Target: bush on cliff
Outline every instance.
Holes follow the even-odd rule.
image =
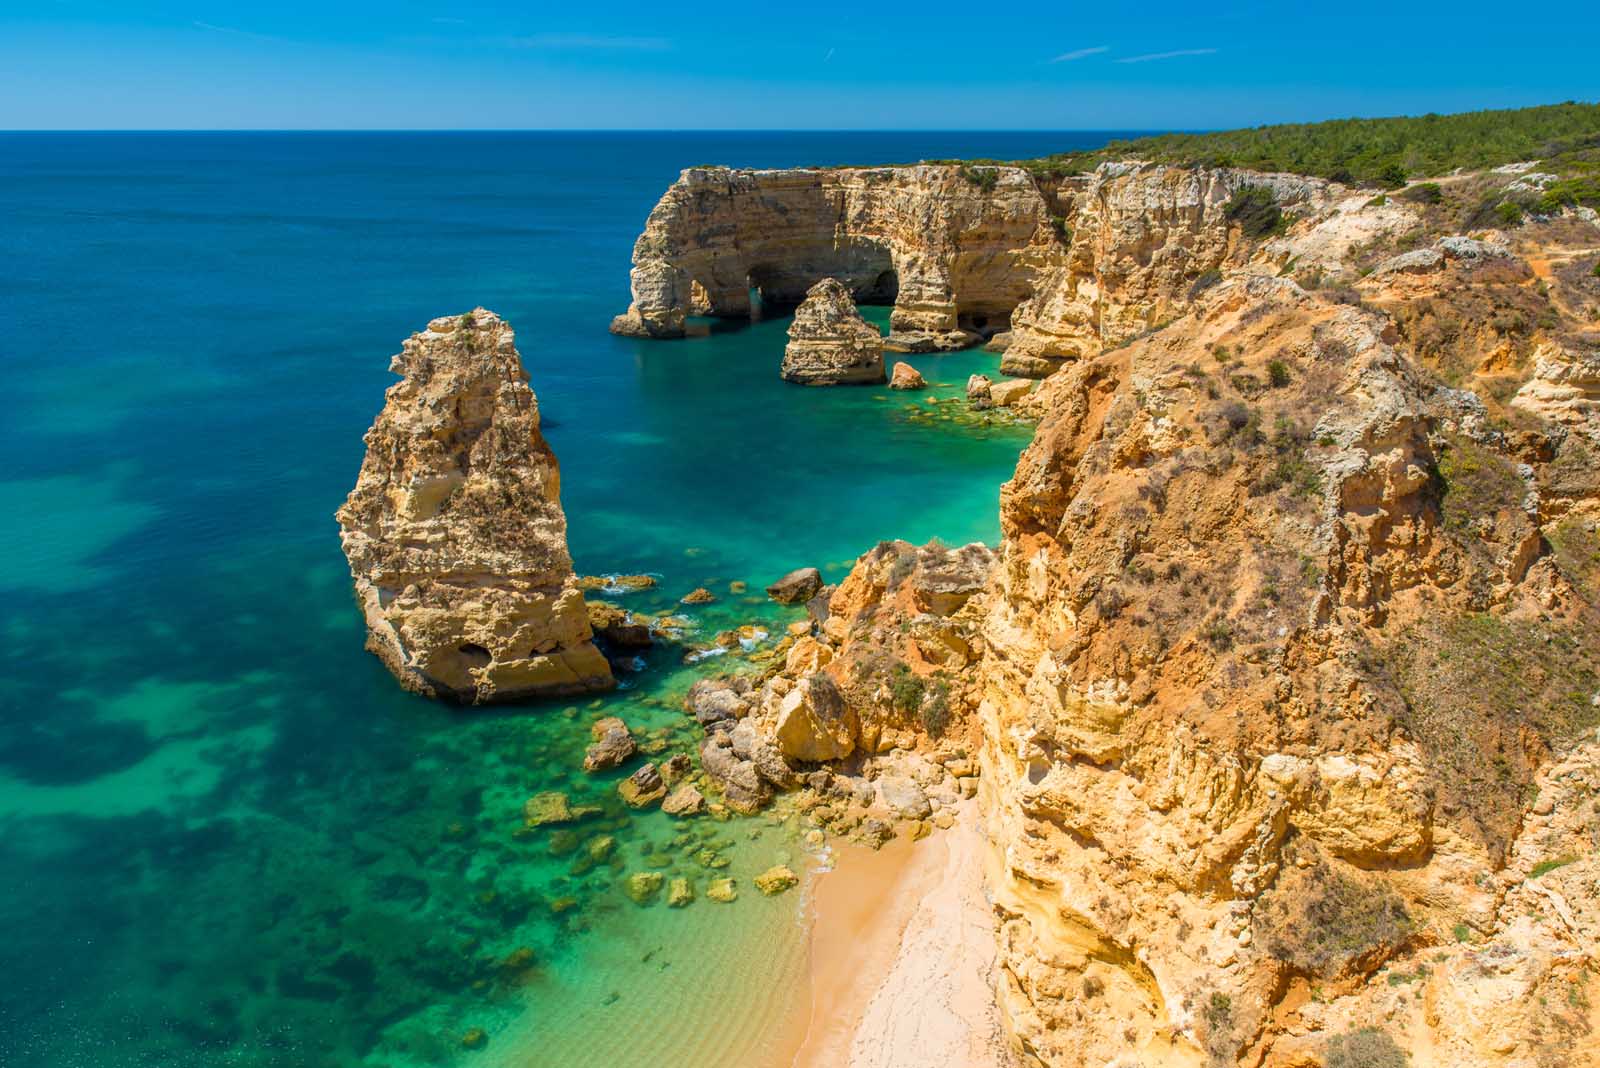
[[[1163,163],[1299,173],[1343,182],[1393,186],[1410,176],[1440,176],[1458,168],[1477,170],[1525,160],[1545,160],[1547,170],[1588,169],[1600,162],[1600,104],[1569,102],[1530,108],[1407,117],[1349,119],[1307,124],[1289,124],[1198,134],[1171,134],[1114,142],[1097,151],[1061,153],[1023,164],[1036,175],[1055,177],[1081,173],[1109,160],[1134,159]]]
[[[1256,923],[1267,952],[1306,976],[1333,978],[1360,965],[1372,966],[1389,956],[1411,936],[1414,925],[1401,899],[1379,878],[1319,858],[1309,867],[1287,868],[1270,889],[1257,900]]]
[[[1324,1062],[1324,1068],[1405,1068],[1408,1062],[1405,1054],[1390,1036],[1383,1030],[1371,1026],[1333,1036],[1329,1041]]]
[[[1276,198],[1270,189],[1263,186],[1247,186],[1238,190],[1225,205],[1224,214],[1228,220],[1240,226],[1241,230],[1247,237],[1258,238],[1281,233],[1288,227]]]

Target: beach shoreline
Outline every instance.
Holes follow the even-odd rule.
[[[984,841],[975,802],[967,801],[957,808],[955,825],[918,842],[900,838],[876,852],[861,846],[842,846],[832,869],[817,876],[811,904],[809,1021],[791,1063],[796,1068],[981,1068],[1012,1068],[993,988],[996,953],[992,915],[983,887]]]

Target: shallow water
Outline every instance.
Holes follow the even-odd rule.
[[[404,695],[363,646],[331,515],[351,484],[400,339],[432,317],[486,305],[512,322],[561,465],[573,555],[581,572],[655,572],[662,586],[626,602],[659,611],[699,584],[723,596],[695,613],[702,634],[760,619],[776,630],[796,612],[767,604],[758,589],[789,568],[815,562],[835,578],[880,537],[994,539],[997,485],[1008,475],[1027,429],[958,427],[907,412],[922,401],[876,389],[800,389],[777,380],[784,320],[668,344],[611,338],[604,326],[625,307],[628,251],[654,199],[684,165],[876,162],[954,155],[1023,156],[1103,139],[1103,135],[0,135],[0,381],[9,404],[0,428],[0,674],[0,1065],[605,1064],[646,1049],[656,1065],[760,1064],[775,1019],[805,982],[798,894],[762,900],[749,878],[780,859],[801,860],[792,830],[766,820],[678,823],[621,809],[611,776],[584,776],[578,764],[593,719],[617,713],[669,750],[692,750],[696,731],[679,709],[683,690],[718,660],[683,668],[679,650],[658,650],[620,692],[600,700],[465,714]],[[523,799],[550,788],[607,806],[574,836],[520,831]],[[686,910],[636,906],[620,892],[621,876],[646,867],[692,875],[702,898]],[[994,357],[966,353],[910,359],[948,396]],[[731,906],[705,901],[707,847],[743,887]],[[605,861],[580,860],[603,834],[617,842]],[[468,1028],[487,1032],[484,1049],[462,1049]]]

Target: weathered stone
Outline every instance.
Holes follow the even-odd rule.
[[[737,899],[737,884],[733,878],[719,878],[711,881],[706,891],[706,895],[709,900],[719,903],[731,903]]]
[[[767,595],[779,603],[790,604],[807,601],[816,595],[823,585],[821,572],[816,567],[806,567],[791,571],[766,588]]]
[[[979,374],[970,375],[965,390],[968,401],[975,408],[982,409],[992,407],[993,403],[991,392],[992,381],[986,376]]]
[[[778,709],[775,732],[781,755],[800,761],[820,761],[840,759],[849,755],[856,747],[859,725],[855,711],[847,704],[833,680],[825,674],[818,673],[799,681],[783,699]]]
[[[535,795],[527,799],[524,804],[524,821],[527,826],[532,827],[570,822],[575,819],[566,793],[547,791]]]
[[[897,390],[921,390],[927,388],[927,383],[923,376],[912,366],[902,361],[897,361],[893,366],[889,382],[889,388]]]
[[[584,761],[584,769],[591,772],[616,768],[633,756],[637,748],[635,741],[625,722],[617,717],[606,717],[595,722],[591,728],[591,735],[595,740],[587,749]]]
[[[1009,407],[1029,394],[1036,383],[1028,379],[1009,379],[991,383],[988,390],[991,402],[997,407]]]
[[[902,776],[890,775],[877,780],[878,792],[886,806],[897,815],[906,819],[919,820],[928,818],[933,811],[928,799],[920,786],[910,779]]]
[[[678,752],[660,764],[659,769],[664,782],[669,786],[674,785],[693,772],[693,764],[688,755]]]
[[[695,899],[694,887],[687,877],[674,877],[668,884],[667,905],[672,908],[683,908],[693,903]]]
[[[665,877],[660,871],[643,871],[630,874],[625,881],[625,892],[637,904],[643,905],[651,902],[661,892]]]
[[[715,602],[717,597],[704,587],[698,587],[682,597],[680,603],[688,605],[701,605]]]
[[[795,313],[780,373],[783,380],[806,385],[826,385],[880,383],[884,381],[883,340],[879,330],[861,318],[847,289],[835,279],[825,278],[811,288]]]
[[[701,814],[705,809],[705,799],[699,790],[691,784],[684,783],[672,791],[662,802],[661,807],[663,812],[673,816],[683,817]]]
[[[798,876],[787,866],[777,865],[756,876],[754,882],[758,890],[765,896],[772,896],[786,891],[799,884]]]
[[[382,410],[366,436],[367,451],[357,483],[337,515],[342,543],[368,629],[368,646],[408,690],[469,704],[612,688],[611,668],[595,646],[582,594],[573,576],[555,457],[539,431],[539,410],[507,324],[481,307],[463,316],[437,319],[407,340],[390,365],[403,379],[389,389]]]
[[[646,762],[631,775],[618,784],[618,792],[628,806],[634,808],[642,808],[658,802],[666,796],[666,787],[655,764]]]

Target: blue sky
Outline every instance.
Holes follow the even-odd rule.
[[[512,128],[1105,129],[1212,128],[1329,117],[1447,111],[1600,98],[1600,4],[1555,2],[1524,8],[1476,3],[1185,3],[1008,5],[990,2],[893,4],[675,2],[533,3],[295,0],[152,4],[87,0],[0,0],[0,128]]]

